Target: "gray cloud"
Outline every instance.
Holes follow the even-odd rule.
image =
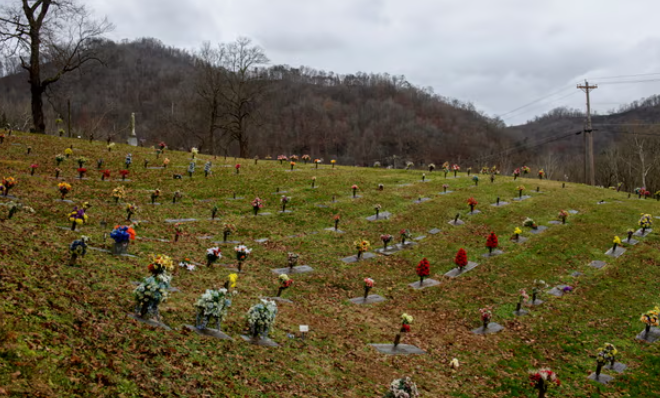
[[[206,40],[216,42],[233,40],[240,35],[250,37],[263,46],[273,63],[305,66],[340,73],[373,72],[405,75],[413,84],[433,87],[437,94],[472,102],[488,114],[501,114],[567,86],[565,91],[532,107],[523,109],[505,120],[515,125],[557,106],[583,107],[584,96],[570,86],[581,80],[660,71],[660,35],[655,28],[655,17],[660,10],[660,3],[652,0],[637,0],[634,7],[624,2],[549,0],[544,1],[506,0],[474,0],[467,2],[448,0],[278,0],[217,0],[213,2],[198,0],[179,1],[171,0],[86,0],[87,4],[99,14],[108,16],[117,27],[111,38],[155,37],[170,45],[194,49]],[[602,85],[593,95],[594,109],[603,112],[617,105],[660,92],[660,81],[636,84]]]

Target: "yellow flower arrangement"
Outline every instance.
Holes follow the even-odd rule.
[[[228,275],[229,287],[234,288],[236,287],[238,278],[238,274],[234,273]]]

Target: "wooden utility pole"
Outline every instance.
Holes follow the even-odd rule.
[[[593,146],[593,133],[590,110],[590,91],[599,87],[596,85],[589,85],[588,81],[585,80],[585,85],[577,85],[577,88],[580,89],[586,93],[586,124],[584,128],[584,135],[585,151],[584,164],[585,182],[589,182],[591,186],[595,185],[594,149]],[[589,175],[587,178],[587,162],[589,165]],[[587,137],[588,139],[588,152],[587,149]]]

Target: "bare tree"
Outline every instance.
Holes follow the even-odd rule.
[[[112,24],[105,19],[98,21],[93,19],[84,5],[80,5],[74,0],[12,0],[14,4],[0,7],[0,43],[6,55],[18,55],[21,67],[28,72],[31,96],[32,123],[36,132],[45,133],[45,121],[42,97],[47,87],[56,82],[65,74],[73,71],[90,61],[100,61],[95,46],[104,33],[113,29]]]

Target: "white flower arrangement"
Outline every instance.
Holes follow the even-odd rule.
[[[222,288],[217,290],[206,290],[200,297],[194,305],[197,310],[197,327],[204,329],[211,318],[216,318],[217,329],[220,330],[220,324],[226,316],[228,309],[231,305],[231,301],[228,297],[229,294],[227,289]]]
[[[415,398],[420,396],[415,383],[408,377],[404,377],[404,378],[393,380],[390,386],[390,390],[386,396],[392,398]]]
[[[194,174],[195,170],[196,165],[194,161],[191,161],[188,168],[188,173],[192,174],[193,172]]]
[[[134,297],[136,301],[135,313],[143,318],[148,314],[158,316],[158,306],[168,298],[168,291],[172,277],[164,273],[159,275],[146,278],[143,281],[134,291]]]
[[[273,326],[278,309],[276,304],[273,300],[261,299],[261,302],[251,307],[247,313],[247,319],[250,330],[250,334],[254,339],[259,337],[263,338],[267,337]]]
[[[179,262],[179,266],[185,268],[189,271],[194,271],[195,269],[195,265],[186,260]]]

